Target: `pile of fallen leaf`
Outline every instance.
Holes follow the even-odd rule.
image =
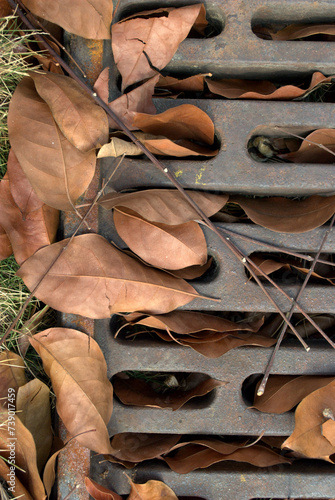
[[[196,298],[213,300],[200,296],[188,281],[202,276],[211,265],[203,232],[197,221],[199,215],[178,190],[156,189],[127,193],[110,192],[99,197],[97,203],[114,217],[115,227],[128,250],[121,250],[100,235],[90,233],[55,242],[59,211],[69,211],[78,215],[78,225],[84,214],[77,204],[95,176],[97,157],[143,154],[138,145],[131,143],[118,126],[72,78],[61,73],[54,59],[45,57],[42,61],[51,71],[33,72],[19,84],[10,103],[8,123],[11,146],[7,173],[0,183],[0,258],[5,258],[12,253],[21,266],[18,273],[37,298],[59,311],[99,319],[118,313],[126,327],[142,327],[167,342],[174,341],[210,358],[221,356],[231,348],[246,345],[272,346],[276,340],[263,328],[264,317],[238,322],[214,315],[175,310]],[[158,458],[176,472],[184,473],[226,460],[239,461],[262,467],[289,462],[297,456],[320,458],[332,462],[335,451],[334,381],[326,378],[312,380],[277,378],[269,384],[264,395],[255,399],[254,407],[261,411],[290,411],[297,403],[295,431],[281,446],[293,450],[288,458],[266,439],[255,442],[233,442],[218,438],[190,439],[178,435],[144,436],[121,434],[110,439],[106,426],[112,414],[113,388],[107,377],[106,362],[98,344],[80,331],[63,328],[53,328],[29,337],[30,343],[40,356],[56,397],[56,409],[70,434],[85,446],[109,460],[130,467],[144,460]],[[207,26],[204,4],[136,13],[110,27],[113,16],[112,1],[60,1],[24,0],[24,5],[35,15],[84,38],[112,39],[113,54],[122,79],[122,95],[110,103],[108,97],[108,68],[102,72],[93,89],[152,153],[165,156],[214,156],[217,152],[214,124],[209,116],[196,106],[185,103],[157,115],[152,95],[174,96],[189,92],[209,93],[228,98],[291,99],[300,98],[332,79],[315,72],[307,89],[291,86],[276,87],[273,83],[232,80],[216,80],[208,75],[197,75],[181,80],[160,74],[191,30],[204,37]],[[26,381],[23,361],[19,356],[4,350],[0,358],[2,411],[1,416],[1,476],[5,481],[9,468],[7,394],[14,387],[16,396],[17,477],[15,495],[39,500],[50,494],[55,475],[55,460],[65,445],[52,435],[48,388],[38,380]],[[335,197],[312,196],[301,200],[273,197],[257,199],[234,195],[189,191],[190,196],[209,218],[224,209],[227,204],[238,204],[252,222],[276,231],[293,233],[308,231],[325,223],[335,213]],[[155,405],[176,410],[193,397],[206,394],[225,383],[214,379],[199,380],[196,386],[159,399],[145,382],[119,377],[114,380],[116,394],[126,405]],[[286,154],[286,159],[297,162],[308,158],[320,163],[331,154],[308,141],[325,144],[331,151],[335,150],[334,130],[313,131],[297,149]],[[156,481],[149,481],[145,486],[132,483],[129,499],[177,498],[168,487]],[[87,479],[86,487],[94,498],[122,498]],[[266,260],[266,273],[288,264]]]

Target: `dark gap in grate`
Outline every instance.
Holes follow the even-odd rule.
[[[112,377],[111,381],[114,388],[114,396],[124,405],[145,407],[149,406],[162,408],[166,407],[169,408],[171,403],[177,399],[182,399],[191,391],[210,379],[210,376],[203,373],[189,372],[167,372],[161,371],[153,372],[137,371],[133,370],[118,373]],[[178,410],[197,409],[208,408],[214,401],[216,394],[215,388],[206,394],[195,396],[190,399],[181,406]],[[135,393],[132,384],[136,387]]]

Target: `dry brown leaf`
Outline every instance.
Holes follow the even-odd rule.
[[[112,413],[113,397],[113,388],[107,377],[107,366],[101,350],[95,340],[83,333],[72,329],[64,328],[52,328],[34,335],[29,341],[42,359],[44,369],[51,379],[53,389],[56,395],[56,406],[58,414],[71,435],[75,437],[81,444],[98,453],[110,453],[110,447],[107,426]]]
[[[11,467],[15,464],[15,475],[18,480],[18,484],[14,479],[12,494],[16,497],[21,490],[20,486],[23,485],[34,500],[43,500],[46,498],[44,488],[38,470],[36,460],[36,449],[33,437],[29,431],[22,423],[18,417],[15,417],[14,424],[9,426],[9,422],[13,422],[13,416],[9,413],[3,410],[0,414],[0,443],[1,455]],[[13,458],[9,452],[15,447],[15,459],[13,464]],[[11,434],[14,429],[14,436]]]
[[[195,440],[188,443],[184,443],[172,457],[166,456],[162,458],[169,466],[173,471],[180,473],[188,473],[196,469],[202,468],[206,468],[216,463],[229,460],[240,462],[248,463],[257,467],[268,467],[279,464],[289,464],[290,461],[276,452],[260,444],[245,447],[243,444],[226,443],[215,439]]]
[[[97,105],[91,96],[81,88],[81,87],[74,79],[67,76],[53,73],[31,72],[30,74],[33,79],[37,91],[41,98],[47,103],[58,126],[62,133],[72,145],[84,153],[96,148],[100,147],[108,141],[109,128],[107,114],[101,107]]]
[[[123,253],[117,249],[101,236],[94,234],[86,234],[75,237],[66,252],[61,253],[68,240],[61,241],[38,251],[23,264],[17,273],[31,290],[47,271],[56,257],[62,253],[35,293],[36,297],[56,309],[65,312],[86,316],[97,319],[110,317],[112,313],[139,310],[145,312],[158,314],[168,312],[180,306],[188,303],[195,298],[200,298],[195,289],[186,282],[167,273],[148,267]]]
[[[143,12],[121,21],[112,26],[112,47],[115,62],[122,77],[122,90],[135,83],[153,76],[157,73],[153,67],[159,70],[164,68],[172,58],[179,45],[187,36],[191,28],[201,13],[203,15],[204,8],[203,3],[179,8],[163,8],[152,11]]]
[[[37,456],[37,465],[40,472],[41,472],[50,454],[53,436],[51,420],[50,397],[50,390],[43,382],[37,379],[33,379],[26,384],[20,387],[17,392],[16,405],[17,415],[25,426],[32,434],[36,446]]]
[[[36,42],[39,48],[39,51],[34,52],[34,58],[36,58],[43,70],[54,73],[60,74],[64,74],[62,68],[55,57],[48,52],[43,45],[41,41],[35,39]],[[60,47],[49,38],[48,43],[59,56],[61,55]]]
[[[270,31],[272,30],[267,30],[269,34],[273,40],[294,40],[308,37],[314,35],[320,34],[331,35],[335,35],[335,23],[331,24],[294,24],[287,26],[287,27],[276,32]]]
[[[226,383],[209,377],[201,381],[195,387],[182,389],[178,388],[160,394],[154,390],[151,384],[145,381],[131,377],[125,378],[117,376],[113,378],[113,385],[115,394],[121,401],[124,405],[139,406],[146,406],[160,408],[170,408],[173,410],[178,410],[191,399],[195,397],[204,396],[216,388],[226,384]]]
[[[204,74],[193,75],[187,78],[181,79],[176,78],[169,76],[163,77],[165,76],[160,75],[158,82],[156,85],[156,89],[162,89],[177,93],[184,92],[204,92],[204,86],[205,78],[212,75],[208,73]]]
[[[10,470],[10,466],[0,457],[0,478],[7,482],[8,487],[12,493],[15,493],[15,497],[24,499],[25,500],[34,500],[28,491],[17,477],[13,476],[16,479],[11,480],[11,473],[14,472]],[[3,500],[7,500],[8,496]]]
[[[122,95],[111,102],[109,102],[109,68],[105,68],[101,73],[94,85],[94,88],[98,95],[123,122],[130,130],[134,130],[133,119],[135,112],[154,114],[156,113],[156,109],[153,103],[152,96],[154,92],[154,88],[158,80],[159,76],[157,75],[145,82],[141,85],[126,94]],[[108,117],[110,128],[118,130],[120,129],[119,125],[110,117]]]
[[[7,16],[11,14],[12,13],[12,9],[6,0],[0,0],[0,17],[2,18]]]
[[[10,351],[4,350],[0,354],[0,404],[7,407],[7,403],[8,391],[9,387],[16,394],[19,387],[26,384],[25,367],[23,359],[18,355]]]
[[[224,318],[217,316],[194,311],[174,311],[170,313],[158,315],[145,315],[141,313],[136,313],[122,315],[127,322],[135,325],[139,325],[171,331],[178,334],[185,335],[203,331],[207,332],[209,331],[225,333],[245,330],[257,332],[262,325],[263,321],[235,323]]]
[[[293,85],[285,85],[278,88],[271,81],[257,80],[225,79],[219,80],[214,80],[207,78],[205,79],[209,89],[212,93],[220,95],[230,99],[252,99],[275,100],[289,100],[299,98],[303,98],[304,95],[309,93],[318,85],[331,82],[333,76],[326,77],[320,72],[314,72],[311,79],[311,82],[307,89],[303,89]]]
[[[160,481],[154,480],[150,480],[143,484],[134,483],[129,477],[129,479],[131,486],[131,491],[129,496],[127,500],[159,500],[163,499],[170,500],[178,500],[178,499],[174,492],[167,485]]]
[[[124,464],[130,467],[138,462],[154,458],[158,458],[165,461],[173,471],[180,473],[188,473],[196,469],[208,467],[212,464],[228,460],[248,463],[260,467],[267,467],[279,464],[290,463],[290,461],[269,448],[260,443],[249,445],[242,443],[227,443],[220,439],[213,438],[205,439],[196,439],[180,443],[181,435],[150,434],[122,433],[114,436],[111,442],[112,446],[115,450],[113,454],[113,461]],[[174,452],[171,457],[170,452]]]
[[[127,193],[110,193],[100,198],[99,203],[106,209],[111,209],[115,207],[126,207],[136,212],[146,219],[156,223],[161,223],[175,225],[194,220],[199,218],[199,215],[181,194],[179,191],[172,189],[152,189],[135,192]],[[228,199],[228,195],[219,195],[196,191],[186,190],[189,195],[206,214],[209,217],[217,212],[224,206]]]
[[[0,261],[9,257],[12,253],[13,252],[10,241],[3,227],[0,224]],[[0,187],[1,185],[1,180],[0,182]]]
[[[274,197],[254,199],[240,196],[230,196],[229,200],[240,205],[253,222],[274,231],[288,233],[300,233],[309,231],[324,224],[333,214],[335,210],[335,196],[324,197],[315,195],[302,200],[296,200],[280,197]]]
[[[55,239],[59,221],[59,211],[44,204],[37,196],[33,190],[29,181],[23,172],[19,163],[13,151],[10,151],[7,167],[7,173],[0,182],[0,223],[5,230],[11,243],[16,261],[20,264],[42,247],[51,244]]]
[[[85,485],[86,489],[91,497],[95,500],[122,500],[122,497],[114,492],[100,485],[91,479],[87,477],[85,477]]]
[[[112,137],[110,142],[102,147],[99,151],[97,155],[98,158],[111,157],[118,157],[123,155],[130,156],[137,156],[143,154],[142,150],[135,143],[121,139],[118,137]]]
[[[192,280],[200,277],[204,275],[204,274],[211,266],[213,262],[213,258],[211,256],[203,266],[191,266],[178,270],[174,270],[172,274],[176,276],[177,277],[187,280]]]
[[[309,458],[319,458],[334,463],[334,461],[331,457],[335,452],[335,448],[327,438],[322,433],[322,427],[327,419],[327,414],[335,415],[335,380],[327,385],[313,392],[303,399],[296,409],[295,416],[295,427],[293,433],[288,437],[282,445],[282,448],[289,448]]]
[[[332,377],[310,376],[294,376],[277,375],[269,377],[264,394],[260,397],[256,395],[259,384],[257,386],[255,392],[255,398],[252,407],[257,409],[263,412],[280,414],[288,411],[293,408],[312,392],[328,384],[335,379]]]
[[[79,36],[90,39],[110,39],[110,27],[113,16],[113,4],[112,0],[23,0],[24,5],[34,14],[60,26],[65,30]]]
[[[240,334],[223,334],[221,339],[211,341],[204,336],[203,339],[199,339],[198,343],[193,342],[189,339],[178,339],[178,342],[193,349],[199,353],[209,358],[215,359],[225,354],[231,349],[248,345],[249,346],[251,345],[263,347],[271,347],[276,343],[276,339],[258,334]]]
[[[119,235],[130,249],[151,265],[165,269],[171,270],[178,269],[193,265],[204,265],[207,260],[207,245],[203,232],[200,227],[196,222],[192,221],[179,225],[155,224],[145,219],[130,209],[119,207],[114,208],[114,221],[115,227]]]
[[[130,433],[121,433],[117,434],[111,439],[112,457],[108,457],[108,459],[114,458],[120,463],[126,462],[129,464],[133,464],[152,459],[169,452],[177,444],[181,437],[181,435],[175,434],[150,434]]]
[[[142,113],[135,113],[133,121],[133,126],[146,133],[163,136],[173,140],[178,140],[185,139],[197,141],[205,144],[212,145],[214,141],[214,124],[208,115],[198,107],[190,104],[185,104],[169,109],[159,114],[153,115]]]
[[[298,150],[285,154],[280,155],[281,158],[289,160],[295,163],[335,163],[335,129],[319,129],[309,134],[302,142]],[[320,145],[326,146],[330,151],[327,151],[321,148]],[[315,144],[308,142],[312,140]],[[329,152],[333,151],[333,154]]]
[[[48,205],[61,210],[73,210],[73,205],[77,199],[88,187],[94,175],[96,159],[94,150],[84,154],[77,149],[66,139],[57,126],[54,120],[49,107],[39,96],[31,78],[24,78],[17,87],[10,102],[8,118],[8,125],[10,141],[13,149],[23,170],[30,182],[37,196]]]
[[[323,425],[322,423],[322,434],[330,443],[334,448],[335,446],[335,422],[333,419],[333,414],[331,419],[330,417]]]

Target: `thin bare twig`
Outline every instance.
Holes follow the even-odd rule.
[[[287,324],[286,323],[282,326],[279,337],[272,353],[264,374],[262,381],[259,387],[257,392],[257,396],[262,396],[264,393],[267,381],[271,371],[274,361],[276,355],[286,332],[287,328]],[[311,276],[318,261],[318,258],[327,239],[331,231],[335,221],[335,213],[332,218],[329,226],[327,227],[318,251],[310,268],[298,293],[295,300],[296,304],[302,295],[305,288]],[[294,302],[287,314],[287,319],[290,320],[293,314],[295,306]]]

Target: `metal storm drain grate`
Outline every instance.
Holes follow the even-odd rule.
[[[125,406],[116,398],[112,418],[109,424],[110,436],[121,432],[213,436],[259,436],[264,430],[265,436],[288,436],[294,428],[294,412],[279,415],[267,414],[248,408],[251,404],[241,388],[248,377],[264,372],[270,353],[268,349],[244,347],[232,350],[218,359],[209,359],[190,349],[153,340],[127,340],[114,337],[117,327],[117,318],[109,320],[96,320],[94,334],[106,357],[109,377],[124,371],[136,371],[200,373],[226,382],[208,396],[174,412],[168,409]],[[178,174],[183,187],[241,194],[281,196],[331,195],[335,193],[334,164],[260,163],[248,153],[248,143],[254,136],[279,137],[287,130],[299,134],[321,128],[335,128],[334,103],[293,102],[210,99],[203,100],[189,99],[170,100],[162,98],[154,100],[158,112],[185,103],[195,104],[209,115],[214,122],[217,141],[220,145],[219,155],[207,160],[163,160],[170,171]],[[335,74],[335,47],[333,42],[311,41],[274,41],[261,39],[256,35],[258,26],[303,23],[335,22],[335,0],[284,0],[208,0],[206,4],[207,17],[213,25],[215,34],[207,39],[186,39],[167,68],[172,76],[211,72],[217,78],[267,79],[292,83],[318,70],[327,75]],[[240,463],[226,462],[187,474],[178,475],[159,462],[146,462],[127,472],[137,482],[160,478],[173,489],[178,497],[189,497],[210,500],[232,499],[241,500],[273,498],[334,498],[333,465],[321,461],[301,460],[290,466],[282,465],[261,469]],[[194,300],[185,310],[271,312],[276,311],[257,285],[247,277],[242,263],[237,261],[211,232],[205,229],[208,251],[215,261],[211,272],[191,284],[203,295],[221,298],[218,302]],[[291,341],[283,345],[277,354],[272,373],[279,375],[334,375],[334,352],[324,341],[309,341],[312,350],[307,354],[298,343]],[[261,243],[230,236],[246,254],[270,251],[264,242],[309,254],[318,250],[324,232],[321,228],[302,234],[282,234],[249,224],[224,224],[225,228],[257,239]],[[142,157],[124,160],[112,183],[116,191],[135,188],[171,187],[170,182],[147,160]],[[128,481],[121,466],[104,461],[92,454],[90,477],[123,495],[129,491]],[[335,313],[335,287],[309,284],[299,304],[309,313]],[[153,0],[149,2],[122,0],[117,19],[125,17],[129,13],[166,6],[181,6],[196,2]],[[121,243],[112,224],[110,212],[101,210],[99,217],[99,233],[109,239]],[[117,71],[112,62],[111,49],[105,43],[104,64],[111,67],[110,101],[119,96]],[[272,290],[273,297],[284,312],[289,310],[290,302],[284,297]],[[324,253],[335,253],[335,233],[328,237]],[[290,298],[296,296],[298,289],[295,284],[283,284],[283,288]],[[108,160],[102,160],[102,175],[106,173],[110,165]],[[76,320],[65,315],[64,321],[73,324]]]

